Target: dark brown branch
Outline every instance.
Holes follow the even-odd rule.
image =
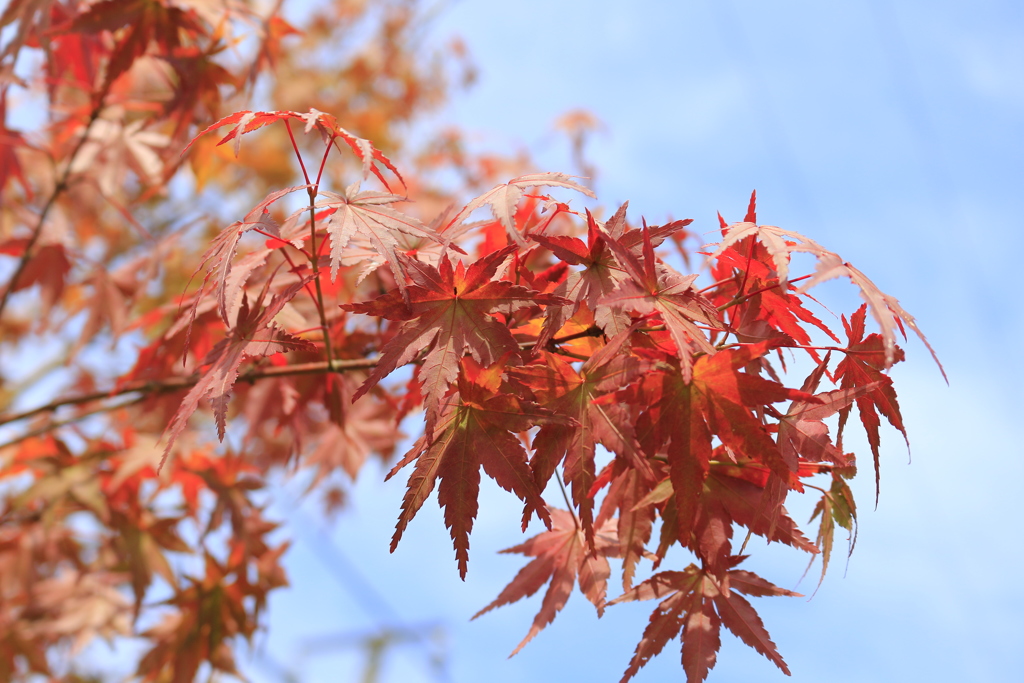
[[[80,405],[134,393],[143,394],[139,398],[187,389],[197,384],[203,375],[196,373],[191,375],[129,383],[113,389],[88,393],[61,399],[17,413],[5,415],[0,414],[0,426],[23,420],[68,406]],[[330,362],[324,361],[288,365],[255,368],[239,374],[236,382],[252,382],[268,378],[345,372],[355,370],[364,370],[376,367],[378,359],[337,359]],[[94,414],[133,404],[134,400],[97,409],[60,421],[48,423],[0,446],[5,447],[29,437],[39,435]],[[601,334],[600,328],[592,327],[586,330],[552,340],[554,344],[562,343],[585,337]],[[520,345],[524,348],[533,348],[532,342]]]
[[[0,415],[0,426],[29,418],[42,413],[54,411],[62,407],[82,404],[132,393],[141,393],[146,395],[167,393],[192,387],[201,379],[200,373],[187,376],[181,376],[160,380],[149,380],[141,382],[130,383],[114,389],[94,392],[57,400],[22,412],[8,415]],[[343,372],[351,370],[372,368],[377,364],[377,359],[357,359],[353,360],[336,360],[330,365],[324,361],[256,369],[241,373],[238,378],[237,382],[253,382],[260,379],[276,377]]]

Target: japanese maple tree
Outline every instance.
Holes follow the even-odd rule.
[[[658,600],[622,681],[678,638],[687,681],[704,681],[715,664],[723,626],[788,674],[789,669],[748,597],[798,595],[756,574],[744,540],[753,534],[820,558],[824,578],[838,527],[855,534],[856,506],[848,483],[858,472],[858,457],[842,447],[853,411],[867,434],[877,492],[882,418],[907,437],[889,368],[902,360],[906,327],[925,340],[913,317],[857,268],[808,237],[758,222],[754,194],[741,221],[720,220],[720,235],[697,248],[705,267],[685,274],[690,220],[654,225],[628,220],[626,207],[601,208],[582,178],[531,168],[527,160],[469,153],[456,130],[409,141],[409,123],[442,102],[455,81],[473,78],[458,42],[426,55],[415,34],[424,14],[415,0],[334,0],[294,27],[274,4],[193,0],[12,0],[0,18],[0,350],[5,358],[0,396],[0,679],[78,680],[73,656],[97,637],[144,641],[135,674],[139,681],[192,681],[202,669],[236,674],[235,647],[263,623],[268,594],[288,584],[265,504],[271,477],[308,481],[307,494],[340,505],[339,474],[354,480],[370,456],[383,458],[406,482],[391,550],[436,488],[460,576],[467,574],[482,475],[522,502],[521,531],[536,517],[547,529],[506,550],[531,557],[500,595],[473,618],[546,589],[537,615],[515,654],[554,620],[577,588],[598,612],[625,601]],[[831,278],[848,278],[865,302],[829,327],[809,289]],[[784,507],[791,494],[814,496],[814,542]],[[402,420],[422,426],[409,447],[397,429]],[[799,274],[793,253],[813,257],[813,271]],[[682,566],[665,558],[676,545],[690,559]]]

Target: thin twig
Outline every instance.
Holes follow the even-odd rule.
[[[55,420],[25,432],[0,445],[0,451],[34,437],[40,436],[61,427],[79,422],[91,416],[136,404],[146,399],[148,395],[144,394],[114,405],[104,405],[62,420]]]
[[[61,194],[67,189],[72,167],[77,156],[87,140],[89,132],[101,113],[105,97],[100,97],[94,108],[91,112],[82,134],[68,159],[66,167],[41,212],[31,235],[20,258],[17,266],[7,285],[0,296],[0,317],[2,317],[10,296],[14,292],[19,279],[27,267],[34,247],[42,233],[42,229],[50,211],[56,203]]]
[[[128,383],[115,388],[56,400],[21,412],[4,415],[0,413],[0,426],[24,420],[48,412],[53,412],[63,407],[90,403],[133,393],[140,393],[146,396],[173,392],[189,388],[199,382],[202,376],[199,372],[186,376],[178,376],[160,380],[150,380]],[[280,366],[255,368],[239,374],[236,382],[254,382],[262,379],[315,374],[342,373],[355,370],[365,370],[375,368],[379,359],[364,359],[338,359]],[[56,427],[76,421],[93,414],[131,404],[125,403],[106,407],[71,418],[58,424],[53,423],[32,432],[43,433]],[[556,344],[588,336],[594,336],[599,328],[589,328],[583,331],[552,340]],[[524,348],[531,348],[533,343],[519,345]]]
[[[817,346],[794,344],[782,344],[778,348],[809,350],[818,350],[835,351],[853,355],[876,355],[880,353],[879,351],[869,350],[856,350],[842,347],[832,346]],[[751,342],[747,343],[741,342],[737,342],[719,347],[723,349],[736,347],[739,348],[753,345],[761,342]]]
[[[780,286],[783,282],[778,282],[761,288],[744,295],[739,295],[727,303],[720,306],[716,309],[720,312],[739,304],[743,303],[756,295]],[[800,281],[812,277],[813,273],[786,281],[787,285],[791,283]]]
[[[131,393],[156,394],[167,393],[192,387],[202,378],[199,373],[186,376],[179,376],[161,380],[150,380],[127,384],[110,390],[93,392],[63,399],[59,399],[44,405],[18,413],[7,415],[0,415],[0,426],[29,418],[42,413],[54,411],[65,406],[78,405],[111,398]],[[250,382],[268,378],[314,374],[339,373],[354,370],[374,368],[378,359],[335,360],[329,364],[323,361],[255,369],[240,374],[237,381]]]
[[[578,354],[559,348],[555,348],[553,352],[573,359],[577,361],[581,361],[585,362],[591,359],[589,357]]]

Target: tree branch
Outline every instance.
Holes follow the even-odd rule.
[[[13,445],[27,438],[40,435],[62,426],[73,423],[92,415],[130,405],[147,396],[173,392],[192,387],[200,381],[202,374],[194,373],[187,376],[180,376],[159,380],[149,380],[130,383],[105,391],[98,391],[60,399],[21,412],[4,415],[0,413],[0,426],[24,420],[44,413],[53,412],[63,407],[80,405],[135,393],[142,394],[135,399],[90,410],[63,420],[49,422],[0,445],[0,449]],[[354,370],[364,370],[376,367],[378,359],[339,359],[287,365],[255,368],[239,374],[236,383],[243,382],[251,383],[262,379],[315,374],[342,373]],[[603,334],[599,327],[593,326],[582,331],[551,340],[551,344],[564,343],[576,339]],[[532,348],[535,343],[523,343],[520,348]]]
[[[7,285],[0,296],[0,317],[2,317],[10,296],[14,291],[19,279],[27,267],[30,260],[32,251],[42,232],[43,226],[51,209],[56,203],[61,194],[67,189],[72,167],[77,156],[87,140],[89,132],[101,113],[105,97],[101,97],[91,112],[81,137],[76,144],[68,159],[66,167],[42,210],[30,236],[16,268]]]
[[[135,404],[145,399],[147,395],[143,394],[123,402],[111,405],[104,405],[61,420],[54,420],[35,428],[22,433],[6,442],[0,444],[0,451],[34,437],[40,436],[54,430],[80,421],[90,416],[115,410]]]
[[[0,426],[32,417],[36,415],[57,410],[62,407],[83,404],[133,393],[141,393],[146,395],[167,393],[192,387],[201,379],[201,374],[195,373],[188,376],[181,376],[160,380],[153,380],[131,383],[110,390],[93,392],[57,400],[19,413],[0,415]],[[236,382],[251,382],[266,378],[351,371],[350,370],[375,368],[377,359],[356,359],[352,360],[335,360],[329,364],[325,361],[255,369],[240,374]]]

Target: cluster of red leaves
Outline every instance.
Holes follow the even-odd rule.
[[[237,111],[198,130],[218,115],[226,88],[250,89],[260,68],[286,61],[280,42],[295,31],[276,16],[260,16],[243,5],[218,16],[203,3],[177,0],[110,0],[86,5],[18,0],[0,18],[18,29],[0,55],[3,83],[15,82],[14,63],[23,47],[44,50],[51,110],[63,113],[39,147],[1,120],[0,191],[15,195],[17,229],[0,233],[0,255],[15,263],[0,302],[40,289],[42,320],[0,317],[6,338],[26,341],[81,314],[84,327],[64,362],[97,345],[100,333],[135,334],[140,348],[129,369],[106,379],[82,366],[72,392],[38,408],[0,416],[0,425],[35,418],[38,423],[0,447],[4,488],[0,548],[0,678],[51,672],[52,653],[65,643],[84,648],[92,637],[140,636],[149,643],[135,673],[144,681],[191,681],[202,665],[234,674],[233,643],[254,635],[269,592],[287,583],[279,561],[288,544],[267,540],[276,527],[256,502],[270,475],[302,477],[331,504],[341,498],[334,473],[357,477],[369,455],[392,456],[401,419],[422,409],[423,431],[387,477],[410,467],[392,551],[434,489],[464,578],[483,473],[523,502],[522,531],[535,515],[548,530],[508,550],[533,558],[481,614],[548,588],[532,627],[516,652],[557,617],[576,586],[602,615],[608,604],[660,598],[623,678],[627,680],[678,635],[688,681],[704,681],[716,660],[722,626],[789,673],[747,596],[795,595],[744,569],[733,536],[754,534],[820,557],[825,575],[836,525],[854,533],[856,508],[847,483],[858,471],[840,438],[856,405],[878,474],[880,415],[906,436],[888,369],[904,357],[895,339],[906,325],[921,336],[913,318],[857,269],[807,237],[757,222],[753,196],[743,222],[721,222],[721,242],[704,248],[712,284],[698,290],[696,274],[680,274],[662,244],[681,245],[690,221],[631,226],[624,205],[606,219],[554,199],[542,187],[593,194],[567,174],[522,172],[494,186],[455,150],[447,157],[480,193],[455,212],[452,197],[411,172],[405,178],[386,154],[320,110]],[[155,198],[182,167],[188,157],[197,197],[207,183],[247,198],[251,183],[263,194],[241,210],[218,201],[198,250],[180,246],[180,232],[143,226],[161,224]],[[843,322],[846,344],[809,309],[809,287],[842,275],[854,282],[866,303]],[[409,60],[396,59],[376,77],[352,66],[396,124],[412,116],[384,93],[418,82]],[[231,72],[222,60],[235,23],[261,25],[251,63]],[[785,509],[788,495],[819,492],[817,539],[810,542]],[[807,352],[811,369],[796,389],[783,381],[790,349]],[[623,595],[606,602],[611,557],[621,561]],[[792,278],[790,256],[798,251],[817,259],[814,273]],[[381,32],[388,51],[410,18],[398,11]],[[675,545],[694,559],[683,570],[657,570]],[[144,237],[139,250],[122,247],[124,222]],[[242,155],[242,137],[259,130],[261,154]],[[302,175],[298,183],[280,168],[292,153]],[[281,204],[304,193],[306,206],[289,213]],[[658,573],[634,584],[643,559]],[[352,3],[338,0],[338,17],[358,12]],[[223,446],[209,443],[207,413]],[[147,95],[156,75],[167,88]],[[881,331],[865,332],[869,312]],[[837,415],[835,441],[825,420]],[[103,418],[98,431],[81,421]],[[92,535],[75,527],[87,517]]]
[[[340,310],[361,315],[346,324],[372,326],[378,337],[375,367],[351,399],[357,403],[401,366],[414,365],[413,374],[385,392],[404,391],[406,405],[423,403],[425,431],[389,475],[413,464],[391,550],[435,487],[454,545],[460,575],[465,577],[482,471],[524,503],[523,530],[534,513],[550,530],[511,550],[535,557],[487,610],[530,595],[551,582],[539,614],[521,647],[556,617],[575,584],[603,613],[610,557],[622,558],[624,594],[611,603],[669,595],[655,611],[624,681],[681,631],[684,665],[690,680],[703,680],[714,663],[722,624],[789,673],[751,604],[738,595],[796,595],[741,569],[732,542],[735,527],[828,559],[836,522],[852,531],[855,507],[845,480],[855,475],[854,458],[832,441],[824,419],[839,412],[842,427],[856,402],[877,462],[878,410],[904,431],[886,369],[903,355],[892,339],[895,326],[913,319],[864,277],[850,275],[882,324],[882,333],[864,337],[865,305],[845,324],[849,345],[830,347],[823,358],[811,343],[812,330],[839,339],[803,305],[806,297],[789,281],[789,253],[806,250],[819,258],[819,281],[837,256],[799,235],[757,223],[753,196],[744,222],[722,225],[722,241],[709,253],[715,284],[701,291],[655,252],[655,245],[684,227],[686,222],[636,229],[627,225],[624,207],[605,223],[585,213],[586,244],[575,235],[571,209],[556,223],[537,213],[538,203],[521,212],[526,195],[560,207],[548,196],[524,194],[523,186],[552,185],[585,191],[561,174],[533,174],[498,186],[474,200],[436,231],[390,207],[386,213],[365,212],[338,239],[322,201],[317,182],[310,188],[309,243],[331,237],[330,267],[336,273],[355,235],[393,249],[376,251],[394,278],[393,289],[368,302],[340,304]],[[833,479],[815,510],[822,519],[816,544],[804,537],[783,506],[790,491],[805,492],[808,478],[820,473]],[[782,384],[769,356],[786,348],[805,349],[816,363],[799,390]],[[632,588],[637,563],[646,556],[657,566],[676,543],[699,561],[684,571],[663,571]],[[282,296],[295,298],[306,280],[317,277],[318,257],[282,239],[280,247],[297,249],[310,264],[291,268],[295,279]],[[554,477],[570,486],[569,511],[551,507],[542,497]],[[495,219],[458,233],[457,243],[448,231],[488,204]],[[249,120],[248,126],[300,117],[288,111],[225,118],[223,124]],[[402,234],[426,239],[436,249],[394,251]],[[364,161],[364,177],[373,148],[368,143],[351,146]],[[491,227],[503,230],[508,245],[494,251]],[[476,231],[486,232],[474,255],[466,252]],[[195,400],[184,403],[173,425],[195,409]],[[825,376],[838,385],[833,391],[817,392]],[[331,314],[324,312],[323,338],[330,336]],[[220,425],[227,404],[213,401]],[[337,132],[321,131],[328,149]],[[833,348],[844,358],[830,370]],[[661,538],[649,550],[658,521]],[[371,157],[397,175],[390,161]],[[237,127],[220,142],[234,140]]]

